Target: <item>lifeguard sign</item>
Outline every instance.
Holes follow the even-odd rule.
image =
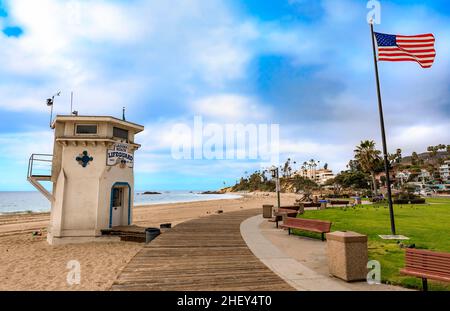
[[[127,226],[132,224],[132,210],[134,195],[134,174],[133,170],[134,154],[140,145],[135,143],[135,135],[143,131],[143,126],[121,119],[108,116],[98,116],[58,115],[52,123],[55,137],[53,154],[48,156],[47,162],[52,164],[51,171],[44,176],[39,172],[33,170],[34,155],[30,159],[30,164],[28,174],[28,180],[51,201],[51,213],[47,236],[47,240],[51,245],[111,239],[111,237],[101,235],[104,229]],[[52,181],[52,192],[48,191],[41,185],[40,181]]]
[[[113,149],[111,149],[107,150],[107,165],[110,166],[120,165],[121,167],[125,167],[133,168],[134,160],[134,156],[133,154],[129,152],[129,148],[128,144],[124,143],[118,143],[114,144]]]

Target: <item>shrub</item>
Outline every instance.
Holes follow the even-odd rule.
[[[370,198],[370,201],[374,203],[382,203],[386,201],[386,200],[381,197],[374,197]]]
[[[425,204],[426,202],[427,201],[423,198],[416,198],[411,200],[411,204]]]
[[[409,200],[405,199],[394,199],[393,203],[396,204],[409,204]]]

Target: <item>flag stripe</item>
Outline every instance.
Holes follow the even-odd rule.
[[[435,55],[431,54],[424,55],[418,56],[407,53],[398,53],[388,54],[380,53],[379,56],[385,58],[403,56],[408,57],[412,57],[416,59],[424,60],[429,59],[434,59]]]
[[[388,57],[393,57],[401,55],[413,57],[419,59],[432,58],[436,57],[433,54],[417,56],[412,54],[407,53],[403,53],[399,52],[401,53],[388,54],[380,53],[379,56]]]
[[[429,37],[433,37],[434,39],[434,35],[432,34],[423,34],[419,35],[409,36],[399,35],[395,36],[398,38],[403,38],[401,39],[408,38],[418,38]]]
[[[416,45],[430,44],[434,44],[435,42],[435,40],[401,40],[396,40],[396,43],[399,44]]]
[[[396,56],[392,56],[386,57],[384,56],[380,57],[380,61],[382,59],[386,60],[403,59],[418,60],[416,61],[424,62],[424,63],[428,61],[432,62],[434,59],[433,57],[429,58],[427,58],[417,59],[416,57],[405,55],[400,55]]]
[[[395,59],[386,59],[386,61],[398,62],[403,61],[414,61],[419,63],[420,64],[425,65],[429,64],[430,66],[432,63],[432,61],[426,62],[421,62],[417,60],[409,58],[397,58]]]
[[[401,49],[409,52],[412,53],[418,52],[431,51],[435,52],[435,49],[425,48],[415,48],[413,49],[409,48],[404,48],[404,47]],[[399,50],[399,47],[385,47],[381,48],[380,46],[379,51],[384,51]]]
[[[389,54],[402,53],[406,53],[410,55],[434,55],[436,54],[435,51],[431,51],[427,52],[425,51],[421,51],[413,53],[412,53],[409,51],[401,49],[396,49],[398,50],[393,50],[379,51],[379,54]]]
[[[436,54],[437,53],[433,50],[429,51],[423,51],[412,53],[409,51],[408,51],[401,49],[393,49],[389,50],[381,50],[379,51],[379,55],[387,55],[400,54],[404,54],[416,56],[420,58],[421,57],[430,57],[430,56],[434,57]]]
[[[413,47],[433,47],[434,45],[434,43],[419,43],[421,44],[413,43],[399,43],[398,46]]]
[[[398,36],[395,38],[399,41],[434,41],[435,39],[436,38],[432,35],[424,37],[412,36],[414,37],[402,37]]]

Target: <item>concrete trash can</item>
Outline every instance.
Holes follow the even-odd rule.
[[[272,212],[274,205],[263,205],[263,218],[272,218]]]
[[[145,243],[149,243],[159,235],[160,235],[161,232],[159,228],[146,228],[145,231]]]
[[[368,261],[367,236],[354,232],[346,231],[344,232],[338,231],[330,233],[326,234],[327,241],[328,263],[330,274],[334,276],[349,282],[354,281],[366,280],[368,271],[367,266]]]

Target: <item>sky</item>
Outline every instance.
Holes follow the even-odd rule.
[[[33,190],[26,180],[28,159],[31,153],[52,153],[53,133],[49,126],[49,110],[44,100],[61,90],[61,96],[55,99],[55,114],[70,113],[70,92],[74,91],[74,108],[82,115],[109,115],[120,117],[125,105],[127,120],[145,125],[145,131],[135,138],[142,146],[135,154],[135,190],[207,190],[232,185],[243,174],[260,168],[260,162],[249,159],[174,159],[171,151],[174,143],[182,143],[187,136],[174,134],[173,126],[180,123],[192,125],[196,116],[201,116],[204,124],[279,124],[279,143],[280,161],[289,157],[300,163],[312,158],[328,164],[336,173],[343,170],[353,155],[354,148],[361,140],[374,139],[381,150],[371,38],[366,16],[369,11],[365,0],[222,0],[126,1],[0,0],[0,173],[0,190]],[[404,154],[425,151],[430,144],[450,144],[450,12],[447,1],[381,0],[381,23],[374,28],[378,32],[407,35],[433,33],[436,38],[437,57],[432,69],[425,69],[412,62],[379,64],[389,150],[402,149]]]

